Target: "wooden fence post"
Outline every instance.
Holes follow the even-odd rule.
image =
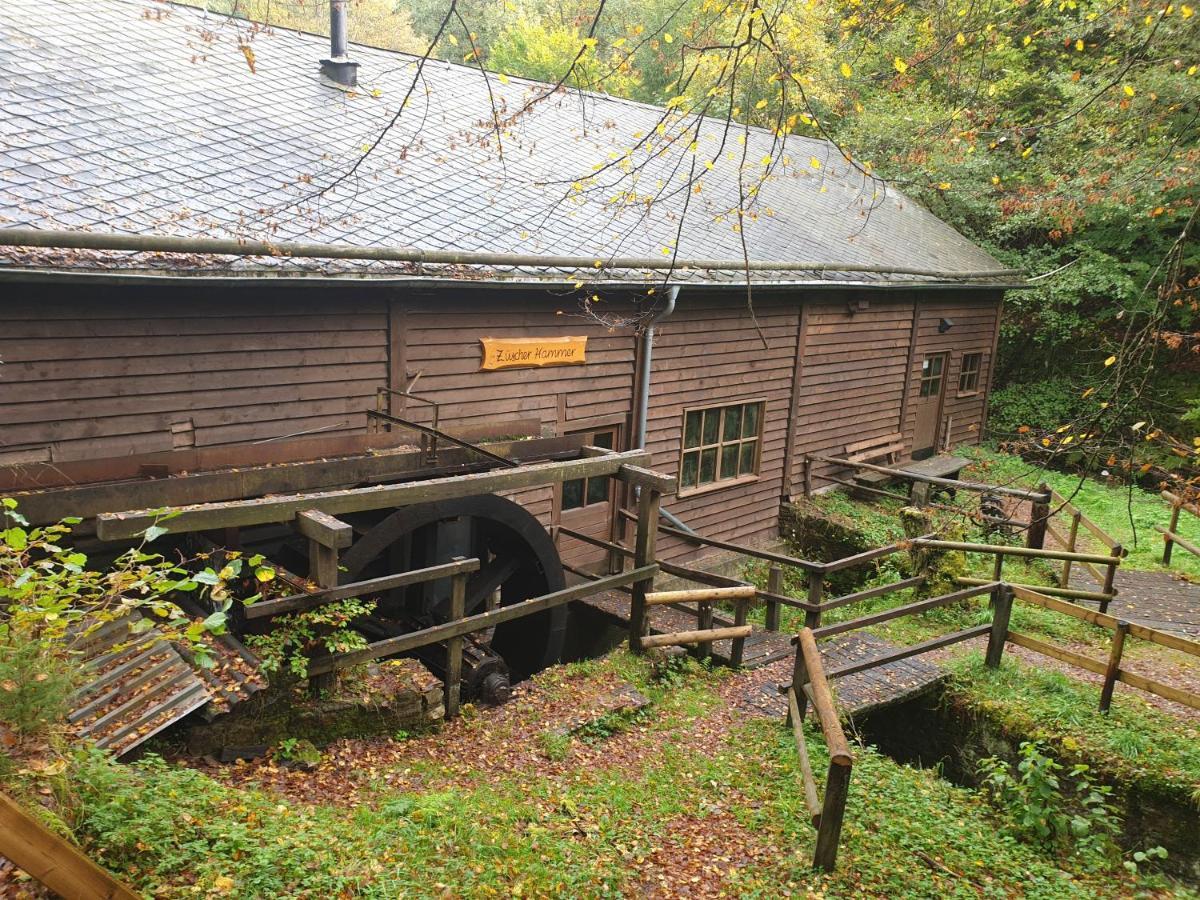
[[[1076,552],[1078,532],[1082,516],[1082,514],[1079,510],[1075,510],[1072,516],[1072,520],[1069,535],[1067,551],[1072,552]],[[1060,579],[1060,586],[1065,588],[1069,587],[1072,564],[1072,560],[1064,560],[1062,573]]]
[[[1161,564],[1165,566],[1169,565],[1172,556],[1173,546],[1173,541],[1170,535],[1177,533],[1180,514],[1182,506],[1182,501],[1178,499],[1172,502],[1172,512],[1169,525],[1167,529],[1169,533],[1164,535],[1165,546]]]
[[[808,698],[804,688],[810,679],[802,645],[797,638],[793,640],[796,646],[792,678],[792,690],[795,696],[796,706],[800,718],[802,721],[807,711]],[[787,716],[789,724],[793,721],[790,706]]]
[[[768,599],[766,603],[765,624],[766,630],[772,632],[778,632],[780,623],[780,605],[777,601]],[[770,594],[777,595],[782,594],[783,586],[783,576],[782,567],[773,564],[768,571],[768,584],[767,589]]]
[[[803,481],[804,493],[806,497],[812,497],[812,471],[813,461],[811,457],[806,455],[804,461],[804,470]]]
[[[449,639],[446,643],[447,650],[446,671],[444,691],[445,718],[450,719],[457,717],[460,709],[464,637],[460,636]],[[460,573],[452,576],[449,616],[449,622],[457,621],[465,617],[465,603],[468,573]],[[456,556],[455,562],[463,558]]]
[[[1120,561],[1124,554],[1123,545],[1115,544],[1110,551],[1111,562],[1107,565],[1104,582],[1102,588],[1102,593],[1110,596],[1100,601],[1099,608],[1100,613],[1107,613],[1111,596],[1115,595],[1115,578]]]
[[[830,762],[813,860],[813,867],[829,873],[834,870],[849,788],[852,765],[847,760],[835,761]]]
[[[1000,664],[1008,633],[1013,599],[1012,589],[1006,584],[1002,583],[993,593],[993,619],[985,656],[985,665],[992,668],[997,668]]]
[[[698,620],[697,629],[703,631],[711,631],[714,624],[714,618],[713,603],[705,601],[698,604]],[[696,645],[696,655],[698,659],[703,660],[712,656],[712,642],[703,640]]]
[[[733,638],[731,645],[730,666],[738,669],[743,664],[745,645],[745,638]],[[746,626],[751,600],[735,600],[734,627]]]
[[[1099,710],[1105,713],[1109,711],[1111,704],[1116,681],[1118,677],[1125,639],[1130,629],[1129,621],[1119,620],[1114,630],[1109,658],[1105,672],[1099,704]]]
[[[634,552],[634,568],[650,565],[655,561],[659,511],[661,497],[660,492],[643,484],[638,495],[638,513]],[[632,587],[629,645],[630,652],[642,653],[641,639],[649,632],[645,598],[646,594],[653,591],[653,577],[635,582]]]
[[[817,607],[822,603],[824,590],[824,574],[819,571],[809,571],[808,576],[808,602]],[[820,609],[806,610],[805,617],[805,627],[816,629],[820,627],[821,619]]]
[[[353,540],[353,533],[350,525],[318,510],[305,510],[296,515],[294,524],[297,530],[308,539],[309,557],[309,579],[323,589],[338,587],[339,550],[350,546]],[[314,697],[331,690],[336,684],[336,672],[329,672],[309,678],[309,691]]]
[[[1030,524],[1027,536],[1027,547],[1031,548],[1040,549],[1044,548],[1046,530],[1050,513],[1050,487],[1043,482],[1038,488],[1042,498],[1032,503]]]

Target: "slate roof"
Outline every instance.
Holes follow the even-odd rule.
[[[363,152],[395,115],[418,62],[406,54],[353,45],[349,56],[360,63],[358,91],[349,94],[321,82],[317,61],[328,54],[327,38],[273,29],[155,0],[3,0],[0,36],[0,226],[139,234],[254,239],[594,257],[664,257],[679,231],[687,192],[676,189],[692,160],[686,140],[633,154],[636,181],[613,167],[579,190],[572,186],[655,130],[662,111],[646,105],[572,90],[548,96],[507,128],[501,156],[489,127],[492,107],[479,69],[430,60],[408,107],[372,153]],[[681,258],[741,259],[743,250],[735,216],[739,172],[753,185],[765,154],[788,160],[763,183],[745,234],[750,259],[920,268],[942,273],[935,277],[808,271],[754,273],[755,281],[961,282],[959,274],[1004,267],[915,202],[852,169],[828,143],[790,136],[782,152],[767,131],[737,127],[719,153],[725,122],[705,119],[697,153],[716,162],[688,206],[678,253]],[[111,269],[206,274],[318,273],[357,276],[445,276],[465,278],[639,280],[663,274],[599,268],[575,272],[552,266],[434,266],[371,262],[20,249],[0,247],[0,269]],[[490,75],[490,87],[504,113],[512,114],[547,86]],[[651,206],[610,201],[621,190],[651,195],[665,187],[666,196]],[[744,281],[738,271],[693,271],[679,275],[699,282]],[[1013,277],[995,276],[972,283],[1012,283]],[[240,48],[244,42],[253,50],[253,71]],[[744,132],[747,166],[740,166]]]

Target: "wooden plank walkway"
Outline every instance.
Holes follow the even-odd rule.
[[[838,679],[832,682],[840,710],[852,715],[901,702],[935,688],[946,675],[935,663],[916,656]],[[791,664],[795,651],[790,634],[766,631],[755,624],[753,634],[745,640],[744,667],[749,670],[770,667],[771,679],[756,679],[740,705],[748,711],[774,716],[786,714],[786,700],[778,693],[777,684],[791,679]],[[820,643],[825,667],[829,670],[896,649],[895,645],[869,634],[854,631]],[[667,633],[695,629],[696,615],[666,606],[653,606],[648,609],[651,633]],[[605,614],[622,626],[628,627],[630,599],[627,595],[614,591],[596,595],[579,602]],[[717,662],[728,664],[731,641],[714,642],[713,654]],[[713,621],[718,626],[731,622],[716,614]]]
[[[1125,569],[1119,567],[1115,582],[1117,597],[1109,604],[1108,613],[1118,618],[1191,637],[1200,637],[1200,585],[1189,582],[1173,572]],[[1090,590],[1100,590],[1093,577],[1085,571],[1072,575],[1072,584]],[[1089,608],[1094,608],[1095,604],[1085,604]]]

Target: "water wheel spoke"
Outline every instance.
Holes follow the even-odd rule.
[[[516,572],[520,565],[520,560],[513,558],[497,558],[488,563],[472,576],[468,582],[465,605],[466,614],[470,615],[480,611],[479,607]]]

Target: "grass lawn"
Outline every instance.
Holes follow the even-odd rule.
[[[1129,897],[1167,891],[1170,885],[1153,875],[1130,876],[1115,860],[1097,867],[1073,856],[1055,857],[1019,840],[980,794],[859,748],[837,873],[817,876],[809,867],[815,833],[806,820],[792,735],[780,721],[741,716],[728,703],[741,675],[709,671],[693,663],[662,676],[645,661],[617,652],[608,659],[545,671],[506,710],[476,713],[435,734],[396,741],[340,742],[315,774],[290,773],[286,788],[267,791],[251,778],[216,777],[154,758],[122,767],[96,756],[76,759],[66,774],[21,780],[27,797],[49,783],[71,814],[75,833],[94,857],[154,897],[349,897],[858,896],[901,897]],[[631,681],[651,702],[642,713],[567,736],[565,751],[537,738],[580,708],[590,684]],[[819,733],[809,733],[817,769],[825,762]]]

